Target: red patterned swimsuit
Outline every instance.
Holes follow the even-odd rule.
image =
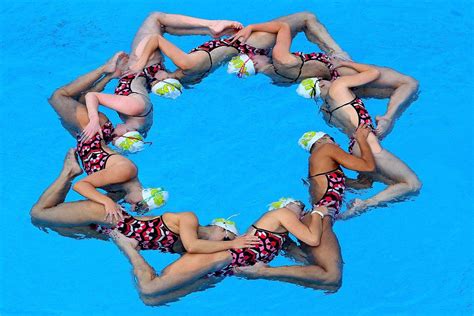
[[[232,249],[228,250],[232,256],[232,262],[222,270],[211,273],[207,276],[222,277],[232,275],[234,267],[249,266],[256,264],[258,262],[268,263],[278,255],[288,237],[288,233],[278,233],[259,228],[253,225],[251,226],[256,229],[254,236],[257,236],[260,240],[260,245],[241,249]]]
[[[86,141],[79,142],[80,135],[77,136],[77,144],[76,151],[78,155],[81,160],[82,164],[84,170],[88,175],[98,171],[102,170],[106,167],[106,163],[109,158],[114,154],[109,153],[102,148],[102,138],[98,132],[92,138]],[[101,127],[104,138],[103,141],[107,144],[111,142],[113,138],[114,128],[111,122],[108,121]]]
[[[332,110],[322,108],[322,110],[329,114],[328,124],[330,124],[333,112],[345,106],[351,105],[357,113],[358,117],[358,127],[365,124],[368,125],[372,132],[375,134],[375,129],[372,122],[372,119],[365,106],[363,102],[360,98],[356,97],[351,101],[339,106]],[[353,147],[355,144],[355,138],[351,135],[349,145],[349,153],[353,153]]]
[[[324,175],[326,177],[327,183],[326,191],[317,203],[313,204],[313,208],[326,206],[335,210],[335,215],[337,215],[340,211],[342,204],[345,188],[345,176],[342,170],[338,166],[338,168],[327,172],[321,173],[314,175],[308,177],[308,180],[315,177]]]
[[[203,51],[207,53],[210,61],[210,67],[195,81],[199,81],[209,74],[212,70],[213,66],[213,62],[212,57],[210,53],[215,49],[221,47],[228,47],[235,48],[239,54],[256,55],[269,55],[269,49],[260,49],[246,44],[242,44],[239,40],[233,43],[232,44],[230,39],[224,39],[220,40],[212,40],[205,43],[191,50],[190,53],[199,51]]]
[[[162,216],[147,220],[140,220],[133,217],[127,213],[123,211],[124,218],[114,227],[110,228],[106,228],[99,225],[90,225],[91,228],[101,233],[107,234],[111,232],[111,230],[116,230],[127,237],[137,240],[141,250],[157,250],[163,252],[174,253],[173,247],[179,239],[179,235],[169,229],[163,220]]]
[[[340,75],[329,60],[329,58],[326,54],[322,53],[311,53],[307,54],[300,52],[296,52],[292,55],[298,56],[301,60],[300,69],[299,67],[299,72],[296,78],[292,78],[282,74],[278,72],[277,68],[275,66],[274,69],[275,73],[281,77],[290,80],[287,84],[298,82],[300,78],[304,64],[309,61],[317,61],[323,63],[328,69],[331,77],[331,81],[333,81],[339,77]]]
[[[157,63],[145,68],[140,72],[136,74],[129,74],[121,77],[116,88],[114,93],[117,95],[127,96],[133,93],[147,95],[151,88],[151,84],[155,79],[154,77],[157,72],[161,70],[166,70],[162,63]]]

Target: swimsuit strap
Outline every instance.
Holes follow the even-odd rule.
[[[179,234],[176,233],[171,230],[166,224],[163,218],[163,216],[160,216],[161,220],[162,223],[165,228],[170,232],[178,237],[179,237]]]
[[[207,53],[209,58],[210,66],[207,71],[202,74],[197,80],[201,80],[208,75],[211,71],[213,67],[213,62],[211,54],[212,51],[220,47],[230,47],[235,49],[239,52],[240,52],[239,48],[229,44],[229,43],[224,40],[217,40],[219,41],[214,40],[209,42],[222,43],[226,44],[224,45],[219,45],[211,47],[206,46],[202,45],[197,48],[194,49],[190,52],[202,51]]]
[[[329,171],[320,173],[313,175],[309,176],[308,179],[322,175],[326,175],[331,173],[334,172],[339,171],[343,171],[339,168],[341,167],[338,167],[334,169]]]
[[[130,115],[130,117],[146,117],[152,112],[153,108],[153,106],[150,106],[150,108],[145,114],[141,115]]]
[[[339,106],[334,109],[330,110],[323,108],[321,109],[324,111],[329,114],[329,119],[328,123],[330,123],[332,118],[333,112],[334,112],[339,109],[343,107],[351,104],[359,98],[355,97],[354,99],[349,102],[346,103]]]
[[[298,54],[293,54],[296,56],[300,57],[301,61],[301,62],[298,74],[296,78],[291,78],[279,73],[276,67],[273,64],[274,72],[278,75],[286,79],[291,80],[290,83],[296,83],[299,79],[301,75],[303,66],[304,66],[304,62],[305,62],[303,57],[302,56]]]
[[[279,233],[280,232],[275,232],[268,230],[256,227],[256,226],[252,224],[251,226],[257,230],[258,231],[264,231],[272,234],[279,235],[287,235],[288,233],[289,232],[285,232]]]

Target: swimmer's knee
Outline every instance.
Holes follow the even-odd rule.
[[[340,269],[336,269],[336,270],[328,272],[328,275],[326,280],[327,284],[327,285],[330,289],[331,292],[335,292],[340,289],[340,288],[342,285],[342,272]]]
[[[139,281],[137,285],[139,292],[141,296],[149,296],[153,295],[157,293],[157,289],[155,287],[151,286],[151,283],[147,282],[143,282]]]
[[[408,86],[415,92],[417,92],[419,89],[419,81],[414,78],[410,76],[405,76],[403,81],[404,81],[403,83]]]
[[[422,182],[416,177],[413,179],[412,179],[407,183],[409,188],[410,192],[414,194],[419,193],[422,187]]]
[[[306,21],[312,20],[317,21],[317,17],[316,16],[313,12],[308,11],[304,11],[299,13],[298,13],[300,18],[305,20]]]
[[[41,212],[43,209],[36,204],[31,208],[30,213],[30,215],[32,222],[33,223],[38,221],[40,217]]]
[[[143,303],[147,306],[155,306],[155,300],[151,298],[145,296],[141,296],[141,299]]]
[[[64,88],[59,88],[54,91],[48,99],[48,103],[54,106],[61,103],[62,99],[69,96],[67,92]]]
[[[32,225],[39,227],[45,224],[45,216],[41,216],[45,214],[44,209],[36,204],[31,208],[30,213],[30,218]]]
[[[164,17],[167,14],[162,12],[157,11],[153,11],[155,12],[151,12],[148,16],[147,19],[156,20],[159,22],[160,22],[160,19]]]

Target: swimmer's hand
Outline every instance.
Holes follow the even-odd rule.
[[[78,140],[81,142],[90,140],[93,137],[98,133],[103,140],[103,135],[102,130],[100,126],[99,119],[98,115],[97,117],[91,117],[89,118],[89,122],[84,129],[81,134],[81,138]]]
[[[354,134],[355,139],[359,142],[360,141],[365,141],[372,130],[371,129],[367,124],[363,124],[358,127]]]
[[[230,37],[232,45],[234,43],[238,40],[244,45],[252,33],[253,32],[253,28],[252,25],[250,25],[245,27],[244,27],[231,37]]]
[[[103,220],[112,222],[117,222],[123,219],[123,213],[122,215],[123,208],[118,204],[111,199],[110,198],[105,202],[103,203],[106,213],[106,214]]]
[[[234,249],[241,248],[246,248],[254,246],[258,246],[261,242],[259,238],[257,236],[249,235],[243,235],[238,237],[231,241],[232,247],[230,248],[236,248]]]

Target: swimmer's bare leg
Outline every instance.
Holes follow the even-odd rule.
[[[175,14],[169,14],[161,12],[155,12],[149,15],[162,27],[163,32],[175,35],[209,35],[215,37],[225,35],[226,31],[233,29],[239,29],[243,26],[239,22],[226,20],[210,20]]]
[[[194,292],[203,291],[214,286],[214,285],[219,282],[224,278],[200,278],[192,283],[183,287],[179,289],[162,295],[154,296],[146,296],[142,295],[141,298],[144,303],[149,306],[159,306],[174,302],[185,296]]]
[[[117,52],[104,66],[104,74],[99,80],[95,82],[93,86],[86,90],[82,92],[79,98],[78,102],[85,104],[85,95],[89,92],[102,92],[107,84],[113,79],[119,78],[123,73],[127,69],[128,57],[124,52]]]
[[[102,205],[91,201],[68,202],[64,203],[66,196],[71,187],[72,180],[79,175],[82,171],[76,159],[74,150],[70,149],[66,156],[63,167],[59,176],[47,189],[32,208],[30,212],[33,224],[41,226],[56,227],[72,227],[88,225],[94,223],[108,225],[115,224],[115,222],[105,221],[105,210]]]
[[[203,254],[186,254],[165,268],[160,276],[156,275],[154,270],[130,243],[121,236],[115,239],[117,245],[129,260],[133,267],[133,272],[137,281],[141,296],[152,296],[163,295],[179,289],[201,278],[210,272],[219,270],[227,265],[232,260],[230,255],[227,251],[218,253],[202,255]]]
[[[376,165],[376,172],[381,174],[385,178],[391,181],[387,188],[374,196],[365,200],[355,199],[349,209],[340,215],[338,219],[346,220],[359,215],[369,210],[370,208],[391,202],[399,201],[408,196],[416,194],[420,191],[422,184],[416,174],[403,162],[400,159],[384,149],[381,152],[374,154]]]
[[[378,137],[382,139],[388,135],[392,131],[395,122],[414,100],[415,101],[418,95],[419,87],[418,81],[412,77],[400,74],[399,78],[399,83],[394,92],[391,94],[386,113],[384,115],[376,117],[377,126],[376,131]]]
[[[109,72],[111,60],[113,60],[119,56],[120,52],[111,57],[113,58],[103,65],[78,78],[72,82],[55,90],[49,100],[49,102],[60,117],[62,124],[70,134],[74,137],[81,132],[81,127],[77,119],[77,111],[80,107],[84,111],[86,111],[85,105],[80,100],[83,95],[91,89],[99,89],[109,82],[113,78]],[[93,88],[95,84],[97,88]]]
[[[417,80],[410,76],[401,73],[393,69],[386,67],[371,65],[380,71],[380,77],[375,81],[355,90],[356,95],[362,98],[375,98],[382,99],[389,98],[387,109],[385,114],[376,117],[377,126],[376,133],[379,139],[382,139],[390,133],[394,126],[395,121],[402,115],[403,111],[407,109],[410,104],[416,100],[419,90],[419,84]],[[354,73],[342,67],[339,71],[341,75],[349,75]]]
[[[345,182],[347,188],[357,190],[362,190],[371,188],[373,184],[373,178],[369,175],[365,173],[359,173],[357,178],[355,179],[350,178],[346,177]]]
[[[260,278],[291,283],[329,292],[336,292],[340,287],[342,283],[342,259],[340,247],[337,238],[332,230],[331,219],[325,218],[323,222],[323,231],[319,247],[305,247],[306,252],[308,252],[308,256],[313,258],[312,263],[305,266],[290,266],[272,267],[261,265],[250,267],[242,267],[237,269],[237,275],[241,275],[250,278]]]
[[[326,28],[318,19],[314,13],[308,12],[302,12],[278,18],[274,20],[285,22],[289,24],[292,31],[293,36],[300,32],[304,32],[307,39],[311,42],[317,45],[320,49],[328,54],[334,55],[348,59],[350,59],[349,55],[343,51],[341,47],[336,42],[329,33]]]

